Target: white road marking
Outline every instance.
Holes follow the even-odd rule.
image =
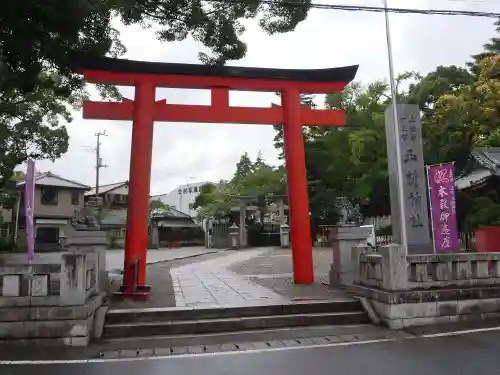
[[[382,339],[353,342],[348,342],[325,344],[318,344],[303,346],[284,347],[264,349],[252,349],[236,351],[219,352],[211,353],[196,353],[161,356],[122,358],[116,358],[106,359],[102,358],[81,360],[39,360],[31,361],[27,360],[15,361],[0,361],[0,365],[39,365],[62,364],[80,364],[95,363],[118,362],[126,362],[150,360],[160,360],[176,358],[178,359],[182,358],[203,357],[209,356],[230,355],[252,354],[259,353],[282,351],[320,348],[335,347],[340,347],[371,344],[401,340],[401,338],[393,338],[389,339]]]
[[[258,353],[311,349],[317,348],[340,347],[373,344],[421,338],[436,338],[450,336],[454,336],[485,332],[500,331],[500,327],[491,327],[489,328],[484,328],[423,335],[411,337],[401,338],[379,339],[354,342],[348,342],[325,344],[319,344],[303,346],[286,347],[263,349],[252,349],[236,351],[220,352],[211,353],[183,354],[176,355],[126,358],[108,359],[100,358],[96,359],[76,360],[43,360],[31,361],[27,360],[15,361],[0,361],[0,365],[40,365],[63,364],[78,364],[95,363],[118,362],[126,362],[150,360],[161,360],[174,358],[178,359],[185,358],[226,355],[236,355]]]
[[[427,334],[419,336],[418,337],[430,338],[434,338],[452,336],[462,335],[466,334],[475,333],[485,332],[498,331],[500,330],[500,327],[490,327],[488,328],[471,329],[469,330],[455,331],[439,333],[431,334]]]

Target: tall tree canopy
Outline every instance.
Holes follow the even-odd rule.
[[[349,84],[343,92],[327,95],[325,99],[325,107],[332,109],[340,109],[346,111],[346,127],[303,127],[310,206],[313,223],[333,224],[338,220],[334,202],[340,197],[347,197],[354,203],[358,203],[364,216],[390,215],[390,207],[384,114],[391,101],[389,85],[382,81],[376,81],[365,85],[356,82]],[[454,161],[458,176],[465,171],[472,148],[480,146],[500,146],[500,38],[493,37],[484,47],[484,53],[473,56],[471,63],[465,67],[451,66],[440,66],[424,76],[414,72],[403,73],[397,79],[398,103],[418,104],[422,112],[423,145],[426,165]],[[273,190],[274,180],[265,173],[276,175],[279,170],[262,168],[257,172],[251,168],[247,155],[243,155],[236,169],[233,185],[229,184],[233,191],[245,195]],[[465,228],[470,229],[487,219],[498,218],[500,210],[492,196],[460,200],[461,219],[467,217]],[[275,146],[284,160],[283,130],[282,126],[276,125]],[[314,105],[313,97],[302,95],[302,105]],[[500,32],[500,21],[495,24]],[[286,185],[281,189],[286,192]],[[285,173],[283,169],[283,184]]]
[[[70,1],[50,0],[31,0],[27,2],[3,0],[0,15],[0,188],[12,177],[14,168],[29,157],[56,159],[68,150],[68,137],[64,124],[71,121],[71,109],[76,108],[87,94],[82,77],[74,71],[72,61],[81,52],[102,55],[121,56],[125,51],[116,28],[116,20],[128,25],[138,23],[145,27],[156,26],[158,38],[163,41],[183,40],[189,35],[209,49],[211,54],[199,54],[204,62],[221,64],[229,60],[241,59],[246,54],[246,44],[240,39],[244,29],[241,20],[258,18],[261,27],[270,34],[290,31],[306,18],[310,5],[310,0],[297,0],[291,7],[286,0],[275,1],[271,4],[260,0],[79,0]],[[117,89],[106,87],[98,87],[104,97],[120,97]]]
[[[238,196],[254,197],[254,202],[259,208],[261,213],[265,213],[266,205],[274,200],[274,196],[278,195],[282,195],[286,193],[285,182],[285,172],[283,167],[274,167],[266,163],[263,159],[260,152],[254,163],[249,157],[247,153],[244,153],[236,165],[235,172],[232,179],[226,182],[222,181],[218,184],[207,184],[202,187],[202,190],[195,200],[194,206],[198,209],[199,216],[204,217],[222,217],[227,215],[232,207],[240,206],[237,197]]]

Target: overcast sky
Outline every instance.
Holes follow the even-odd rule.
[[[384,14],[322,10],[312,10],[306,21],[299,25],[295,32],[271,37],[260,31],[255,22],[248,22],[244,39],[248,44],[248,56],[232,65],[278,68],[326,68],[356,64],[360,66],[356,79],[363,82],[388,78]],[[157,122],[155,126],[151,186],[151,194],[167,193],[180,184],[230,178],[241,154],[247,151],[253,159],[260,150],[267,161],[274,164],[278,163],[276,151],[273,146],[274,130],[271,126],[216,124],[164,123]],[[396,73],[415,70],[425,74],[439,65],[464,65],[470,55],[481,51],[483,43],[495,35],[493,18],[391,14],[391,29]],[[88,185],[95,185],[95,154],[87,149],[95,144],[95,132],[106,130],[109,135],[102,140],[102,156],[107,168],[101,170],[101,184],[127,180],[129,173],[131,122],[83,120],[80,113],[75,113],[75,119],[68,127],[71,142],[68,153],[54,163],[47,161],[37,162],[37,170],[53,172]],[[120,27],[123,42],[129,50],[124,58],[152,61],[188,63],[197,63],[197,54],[203,48],[190,39],[179,43],[159,43],[151,30],[143,30],[139,27]],[[389,0],[389,6],[443,9],[461,9],[500,12],[500,0]],[[161,89],[157,91],[157,98],[166,97],[170,103],[187,104],[209,104],[209,92],[198,90]],[[245,106],[268,106],[271,101],[278,102],[274,94],[239,92],[231,93],[230,104]],[[381,5],[382,0],[315,0],[315,3]],[[134,93],[130,89],[122,91],[130,98]]]

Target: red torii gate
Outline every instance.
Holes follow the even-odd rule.
[[[284,142],[290,213],[291,239],[293,262],[294,282],[298,284],[309,284],[314,282],[311,233],[302,125],[327,126],[340,126],[346,124],[344,111],[330,110],[318,110],[300,105],[300,93],[327,93],[340,92],[355,77],[358,66],[313,70],[272,69],[145,62],[103,57],[79,59],[78,66],[87,82],[135,87],[135,100],[125,99],[121,102],[83,102],[83,119],[133,120],[129,184],[129,197],[123,283],[119,294],[133,298],[145,298],[150,290],[146,283],[146,263],[148,236],[148,217],[154,121],[177,122],[230,123],[284,125]],[[155,100],[156,87],[211,89],[211,106],[168,104],[165,99]],[[273,105],[269,108],[229,107],[229,90],[281,92],[282,106]]]

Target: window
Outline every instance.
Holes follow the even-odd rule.
[[[192,203],[191,202],[188,206],[190,211],[191,210],[194,208],[194,204]]]
[[[192,193],[192,187],[188,187],[190,188],[188,189],[189,193]]]
[[[182,193],[182,189],[179,189],[178,192],[179,195],[183,194]]]
[[[193,187],[193,190],[195,193],[198,192],[198,187]]]
[[[52,187],[43,187],[41,190],[41,204],[46,205],[57,205],[58,203],[58,192],[56,188]]]
[[[187,192],[187,188],[184,188],[183,191],[184,194],[188,193]]]
[[[78,191],[72,191],[71,196],[71,204],[74,205],[78,205],[80,202],[80,192]]]
[[[41,244],[45,244],[49,243],[54,244],[59,242],[59,228],[55,227],[39,227],[36,231],[36,243]]]

